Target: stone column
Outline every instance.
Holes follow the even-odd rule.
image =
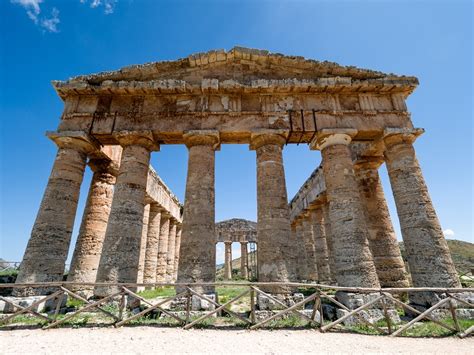
[[[167,266],[166,273],[166,278],[167,282],[173,282],[174,273],[175,253],[175,245],[177,225],[177,221],[175,219],[171,219],[170,222],[170,228],[168,240]]]
[[[215,151],[219,144],[219,132],[211,131],[190,131],[183,136],[189,151],[188,169],[187,178],[183,219],[180,255],[178,273],[178,282],[215,282],[215,276]],[[198,292],[213,293],[215,287],[197,287]]]
[[[302,219],[302,233],[304,244],[304,250],[306,257],[306,280],[311,281],[318,281],[318,273],[316,256],[315,243],[313,233],[313,229],[312,222],[310,219],[310,215],[308,212],[304,212]]]
[[[248,269],[248,247],[247,249],[248,242],[240,242],[241,248],[241,276],[244,280],[248,280],[249,276]]]
[[[139,263],[137,277],[137,283],[143,283],[146,252],[147,241],[148,229],[150,209],[150,204],[146,204],[144,208],[143,220],[143,224],[140,245],[140,250]]]
[[[328,261],[330,273],[331,284],[336,283],[336,270],[334,256],[334,252],[333,239],[331,228],[331,223],[329,217],[329,205],[327,201],[321,205],[322,212],[324,224],[324,228],[328,252]]]
[[[148,233],[146,241],[145,263],[144,270],[144,274],[143,283],[152,283],[156,282],[156,275],[158,254],[158,250],[160,230],[161,213],[162,209],[157,203],[151,203],[150,206],[148,228]]]
[[[323,129],[318,135],[316,144],[312,143],[312,147],[322,150],[323,166],[323,173],[325,178],[327,199],[329,203],[329,216],[331,223],[331,232],[334,237],[333,241],[335,265],[336,269],[336,279],[339,286],[358,287],[380,287],[375,267],[368,243],[368,232],[357,183],[355,177],[349,144],[352,138],[357,132],[351,129]]]
[[[414,287],[460,287],[460,283],[455,269],[447,243],[442,232],[441,226],[431,200],[412,144],[418,135],[423,133],[419,130],[406,131],[395,129],[390,129],[385,132],[384,140],[386,164],[396,205],[409,266]]]
[[[168,248],[169,235],[170,227],[170,213],[163,211],[161,214],[160,230],[158,246],[157,264],[156,275],[156,282],[162,283],[166,282],[167,270]]]
[[[283,144],[285,143],[285,133],[271,130],[252,133],[250,149],[256,150],[257,162],[257,200],[258,222],[257,227],[258,243],[258,277],[260,282],[287,282],[295,278],[295,270],[292,260],[289,242],[291,235],[290,216],[282,155]],[[264,289],[268,292],[275,293],[286,293],[291,291],[286,287],[274,287]]]
[[[374,261],[378,277],[381,287],[409,287],[406,270],[404,264],[393,227],[391,221],[388,208],[379,176],[378,171],[378,167],[381,162],[378,158],[369,159],[359,160],[355,165],[355,173],[366,214],[366,218],[369,235],[369,245]]]
[[[317,267],[318,274],[318,278],[319,282],[326,284],[330,283],[331,279],[329,263],[329,258],[328,249],[324,224],[323,212],[321,206],[319,206],[309,211],[312,224],[313,235],[315,250],[315,255]]]
[[[117,172],[111,161],[101,160],[90,160],[89,165],[94,172],[93,175],[78,237],[72,259],[67,281],[79,283],[91,283],[95,282],[100,259],[112,202],[115,181]],[[73,291],[80,292],[87,297],[91,295],[93,288],[92,286],[78,286],[72,286]]]
[[[293,261],[296,275],[295,279],[298,281],[305,280],[307,277],[307,264],[305,248],[303,232],[303,228],[301,218],[297,218],[291,226],[293,246],[289,249],[293,251]]]
[[[174,274],[173,281],[175,281],[176,283],[177,278],[179,262],[180,253],[181,235],[181,224],[179,224],[177,228],[177,230],[175,242],[175,253],[174,270]]]
[[[225,253],[224,272],[224,279],[227,280],[232,280],[232,242],[224,242],[225,246]]]
[[[151,151],[160,149],[154,142],[151,132],[119,132],[114,136],[123,148],[119,173],[117,180],[110,214],[97,276],[97,282],[130,282],[135,283],[137,280],[145,203],[145,196]],[[94,294],[99,297],[107,295],[118,290],[116,287],[95,287]]]
[[[81,185],[85,168],[87,154],[98,148],[84,132],[68,134],[48,133],[49,138],[53,139],[59,148],[39,210],[22,261],[16,283],[29,283],[61,281],[65,270],[65,263],[68,253]],[[42,294],[47,290],[33,289],[17,291],[17,294]]]

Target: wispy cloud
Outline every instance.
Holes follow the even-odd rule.
[[[455,233],[453,230],[449,229],[446,229],[442,231],[444,232],[443,233],[445,237],[452,237],[456,234]]]
[[[117,2],[117,0],[80,0],[81,3],[90,3],[90,7],[93,8],[101,8],[103,7],[105,15],[106,14],[112,14],[114,11],[115,5]]]
[[[42,28],[46,31],[51,32],[59,32],[57,26],[60,22],[58,9],[53,7],[50,17],[41,16],[41,5],[39,5],[43,3],[43,0],[11,0],[11,3],[21,5],[25,10],[27,15],[34,23]]]

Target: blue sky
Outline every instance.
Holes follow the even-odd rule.
[[[229,49],[238,45],[384,71],[417,76],[421,85],[407,101],[416,127],[425,127],[426,133],[414,144],[436,209],[449,238],[473,241],[473,176],[472,75],[473,7],[471,1],[243,1],[62,0],[2,0],[0,4],[0,109],[1,134],[0,147],[0,257],[10,260],[21,260],[54,159],[56,148],[44,135],[44,131],[56,129],[63,105],[49,82],[76,75],[116,69],[126,65],[179,58],[197,52],[220,48]],[[256,220],[255,153],[243,145],[225,145],[216,155],[216,221],[234,217]],[[161,152],[153,154],[152,163],[163,179],[183,202],[185,188],[187,151],[184,146],[162,146]],[[285,147],[284,156],[289,199],[293,196],[320,161],[320,154],[303,145]],[[394,224],[399,234],[398,221],[386,172],[383,166],[380,171]],[[73,243],[78,230],[90,175],[86,172],[74,233]],[[218,261],[223,258],[219,250]]]

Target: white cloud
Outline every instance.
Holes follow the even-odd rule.
[[[38,25],[45,30],[51,32],[59,32],[56,26],[60,23],[59,16],[59,11],[54,7],[51,12],[51,17],[41,17],[41,8],[40,4],[44,2],[43,0],[10,0],[12,4],[17,4],[23,7],[26,11],[28,17],[37,25]]]
[[[455,234],[453,230],[449,229],[445,229],[444,231],[443,229],[443,233],[445,237],[453,237]]]
[[[96,8],[103,7],[104,9],[104,13],[107,14],[112,14],[114,11],[115,5],[117,2],[117,0],[80,0],[81,3],[86,3],[90,2],[90,7],[92,8]]]
[[[45,18],[41,20],[41,27],[45,28],[47,31],[52,32],[58,32],[57,26],[60,22],[59,17],[59,12],[60,11],[55,8],[53,8],[51,13],[51,17],[49,18]]]

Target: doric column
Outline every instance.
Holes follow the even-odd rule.
[[[219,144],[219,132],[211,131],[190,131],[183,136],[189,151],[188,169],[183,217],[181,244],[178,273],[178,282],[215,282],[215,151]],[[214,292],[214,287],[197,287],[200,292]]]
[[[313,232],[313,228],[309,213],[305,212],[302,218],[302,234],[304,242],[304,249],[306,256],[306,280],[311,281],[318,281],[318,272],[316,256],[315,243]]]
[[[331,224],[329,216],[329,205],[327,201],[321,205],[322,213],[323,214],[324,228],[326,239],[328,254],[328,261],[330,273],[330,283],[336,283],[336,269],[335,265],[334,254],[333,237],[331,229]]]
[[[249,276],[248,269],[248,247],[247,249],[248,242],[240,242],[241,248],[241,276],[244,280],[248,280]]]
[[[447,243],[442,232],[441,226],[431,200],[412,144],[418,135],[423,132],[419,130],[405,131],[397,129],[387,129],[384,136],[386,164],[396,205],[409,266],[414,287],[460,287],[460,283],[455,269]]]
[[[170,213],[163,211],[161,214],[160,230],[158,246],[157,264],[156,275],[156,282],[166,282],[167,270],[167,264],[168,246],[170,226]]]
[[[181,224],[179,224],[177,228],[177,230],[175,242],[175,252],[174,271],[174,275],[173,280],[176,281],[177,279],[178,270],[180,253],[181,237]]]
[[[114,136],[123,148],[119,173],[117,180],[110,214],[97,276],[97,282],[136,282],[138,273],[145,201],[146,184],[148,175],[150,155],[151,151],[160,149],[155,143],[151,132],[119,132]],[[93,293],[97,296],[103,296],[116,291],[116,287],[96,287]]]
[[[137,283],[143,283],[146,252],[148,229],[150,209],[150,205],[151,204],[147,203],[144,208],[143,221],[142,231],[140,245],[140,250],[139,263],[137,277]]]
[[[310,220],[312,224],[313,235],[315,250],[315,255],[317,267],[318,275],[318,280],[322,283],[328,284],[331,280],[328,249],[326,238],[326,234],[324,225],[324,221],[323,212],[321,206],[318,206],[310,211]]]
[[[334,256],[335,262],[337,283],[341,286],[368,287],[379,287],[376,271],[368,243],[368,233],[357,183],[355,177],[349,144],[356,131],[351,129],[323,129],[319,134],[316,142],[312,142],[312,148],[320,149],[322,153],[323,174],[325,178],[327,199],[329,203],[329,216],[331,223],[331,230],[333,237]]]
[[[258,262],[258,277],[260,282],[286,282],[295,278],[295,270],[292,260],[289,240],[291,236],[290,216],[282,155],[282,151],[285,140],[285,133],[271,130],[252,133],[250,148],[256,151],[257,161],[257,202],[258,222],[257,226],[258,244],[257,254]],[[274,293],[289,293],[288,287],[272,287],[265,290]]]
[[[225,248],[225,253],[224,272],[224,279],[227,280],[231,280],[232,278],[232,242],[224,242]]]
[[[174,273],[175,253],[175,245],[177,225],[177,221],[175,219],[171,219],[170,222],[170,229],[168,239],[167,265],[166,274],[166,281],[169,282],[173,282]]]
[[[64,134],[56,133],[48,133],[49,138],[53,139],[59,148],[39,210],[25,251],[16,283],[30,283],[59,281],[63,278],[65,263],[68,253],[81,185],[88,153],[98,148],[84,132],[65,132]],[[44,290],[37,289],[18,291],[17,294],[41,294]]]
[[[295,272],[296,276],[295,278],[299,281],[307,279],[307,264],[305,246],[304,239],[302,221],[300,217],[294,220],[291,226],[292,240],[292,246],[290,250],[292,250],[294,254],[292,259],[294,264]]]
[[[378,167],[381,162],[378,158],[368,159],[362,160],[358,160],[355,166],[355,173],[366,214],[366,219],[369,235],[369,245],[374,261],[379,281],[382,287],[408,287],[409,285],[404,264],[393,227],[391,221],[387,205],[378,172]]]
[[[157,203],[151,203],[150,206],[148,228],[148,232],[146,242],[145,263],[144,270],[144,274],[143,283],[152,283],[156,282],[156,275],[158,254],[158,250],[160,230],[161,213],[162,209]]]
[[[112,162],[107,160],[90,160],[89,165],[94,172],[90,186],[86,204],[78,237],[75,247],[67,280],[71,282],[84,283],[92,283],[96,281],[97,272],[101,255],[112,202],[114,188],[117,172],[116,168]],[[93,289],[93,286],[80,286],[78,285],[71,288],[76,292],[81,291],[85,296],[89,296]]]

